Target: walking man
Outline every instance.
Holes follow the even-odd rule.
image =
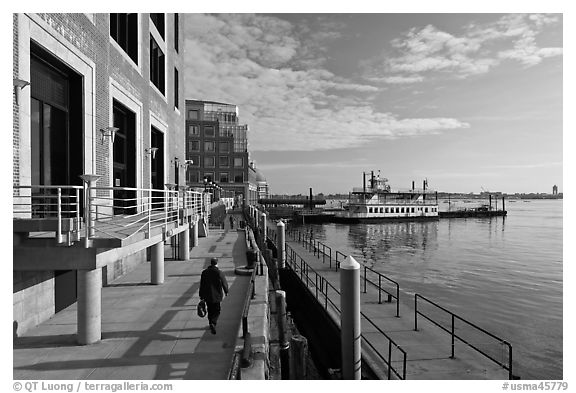
[[[229,216],[230,228],[233,229],[234,229],[234,219],[232,215]]]
[[[228,286],[227,281],[224,275],[217,266],[218,262],[218,258],[211,258],[211,265],[202,272],[201,276],[200,289],[199,293],[200,299],[205,300],[207,305],[209,326],[212,334],[216,334],[216,325],[220,314],[221,308],[220,304],[223,298],[223,293],[228,295]]]

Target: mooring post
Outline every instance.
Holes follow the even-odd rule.
[[[306,337],[300,335],[296,335],[291,338],[290,343],[289,355],[290,359],[289,362],[290,380],[305,380],[307,376],[307,356],[308,346]]]
[[[158,285],[164,283],[164,243],[165,242],[161,241],[151,246],[150,245],[151,253],[151,260],[150,264],[151,270],[151,284]]]
[[[341,310],[341,334],[342,368],[342,375],[343,379],[348,379],[361,380],[361,337],[360,314],[360,265],[352,256],[348,256],[340,265]]]
[[[277,315],[278,337],[280,349],[281,373],[282,379],[289,379],[290,374],[289,369],[289,342],[287,336],[286,305],[286,292],[281,290],[276,290],[275,295],[276,309]]]
[[[77,286],[78,293],[77,308],[77,340],[79,344],[84,345],[92,344],[101,340],[101,299],[102,277],[102,269],[99,268],[90,270],[77,270],[78,281]]]
[[[277,245],[278,267],[280,269],[284,269],[285,267],[285,225],[282,220],[277,223]]]
[[[263,233],[262,240],[262,246],[265,250],[266,246],[267,242],[266,243],[267,237],[267,215],[264,213],[262,213],[262,219],[261,217],[262,223],[262,235]]]

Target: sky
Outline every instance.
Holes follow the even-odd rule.
[[[273,194],[307,194],[310,186],[317,193],[344,193],[362,184],[362,172],[381,171],[393,188],[409,188],[414,180],[419,186],[426,178],[430,188],[448,192],[551,192],[553,184],[563,191],[563,14],[395,13],[209,14],[187,13],[185,23],[185,98],[218,101],[239,106],[240,122],[249,126],[249,148],[251,159],[266,178]]]

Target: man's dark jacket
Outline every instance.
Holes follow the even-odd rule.
[[[224,274],[215,266],[211,265],[201,273],[201,279],[199,294],[200,298],[210,303],[217,303],[222,301],[223,297],[223,291],[228,295],[228,285]]]

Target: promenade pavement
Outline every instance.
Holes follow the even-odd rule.
[[[32,379],[97,380],[201,380],[222,380],[228,378],[240,325],[243,304],[250,281],[250,276],[236,276],[233,268],[246,265],[246,248],[244,231],[230,230],[228,219],[224,229],[211,229],[208,237],[199,239],[199,245],[191,250],[189,259],[185,261],[165,260],[165,282],[161,285],[150,285],[150,263],[145,262],[102,289],[102,341],[82,347],[76,344],[76,304],[70,306],[22,336],[14,339],[13,350],[13,379],[18,380]],[[209,265],[211,257],[219,257],[219,268],[225,273],[230,289],[229,295],[222,303],[222,311],[215,336],[209,331],[207,319],[198,317],[196,311],[201,271]]]

